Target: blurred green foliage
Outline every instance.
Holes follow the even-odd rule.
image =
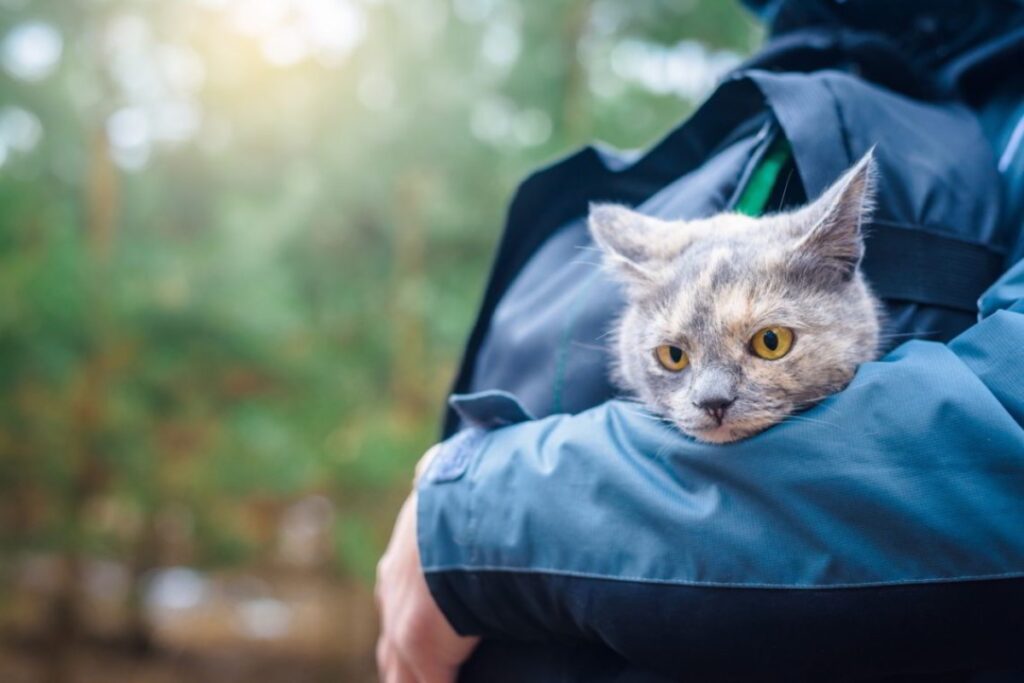
[[[434,439],[447,384],[471,323],[510,193],[526,171],[596,137],[625,148],[649,144],[690,111],[719,74],[752,49],[761,35],[735,3],[720,0],[550,0],[544,3],[485,0],[4,0],[0,4],[0,491],[1,555],[28,550],[125,558],[140,571],[157,564],[270,561],[278,512],[303,494],[323,493],[336,506],[332,557],[341,572],[369,578],[416,459]]]

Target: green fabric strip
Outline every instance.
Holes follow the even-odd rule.
[[[774,187],[783,168],[791,155],[791,148],[784,136],[780,135],[771,143],[769,148],[750,177],[734,209],[739,213],[755,217],[763,214]]]

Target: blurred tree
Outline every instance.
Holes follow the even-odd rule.
[[[166,4],[131,0],[3,0],[0,4],[0,485],[1,557],[58,553],[65,563],[53,629],[63,638],[75,637],[83,558],[116,557],[130,566],[137,590],[148,569],[169,564],[276,563],[273,540],[282,506],[303,494],[324,493],[335,507],[335,570],[368,579],[415,460],[433,438],[445,390],[472,318],[509,194],[525,171],[596,137],[624,147],[648,144],[682,117],[761,36],[734,4],[708,0],[554,0],[542,4],[502,0],[194,0]],[[140,615],[136,640],[145,641]]]

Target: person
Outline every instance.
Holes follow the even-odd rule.
[[[765,49],[727,78],[695,115],[637,160],[589,148],[528,178],[518,192],[456,385],[442,443],[428,452],[378,568],[377,594],[383,626],[376,653],[384,681],[446,681],[885,680],[1024,680],[1024,362],[1024,74],[1024,7],[1011,1],[883,3],[877,0],[747,0],[772,28]],[[584,223],[589,201],[618,201],[658,217],[691,218],[735,207],[781,140],[791,153],[772,178],[765,210],[797,205],[818,195],[843,169],[874,144],[881,172],[879,202],[862,267],[886,307],[891,350],[878,361],[863,365],[850,386],[803,416],[726,447],[696,443],[616,397],[600,342],[621,301],[614,284],[578,254],[589,245]]]

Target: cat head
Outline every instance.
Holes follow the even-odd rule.
[[[750,437],[847,385],[859,364],[876,357],[878,341],[878,306],[858,269],[864,250],[862,229],[873,207],[875,164],[870,152],[815,201],[795,211],[754,218],[728,213],[693,221],[664,221],[615,205],[592,205],[588,225],[610,271],[626,287],[627,303],[615,333],[616,376],[621,385],[688,434],[703,441],[721,443]]]

